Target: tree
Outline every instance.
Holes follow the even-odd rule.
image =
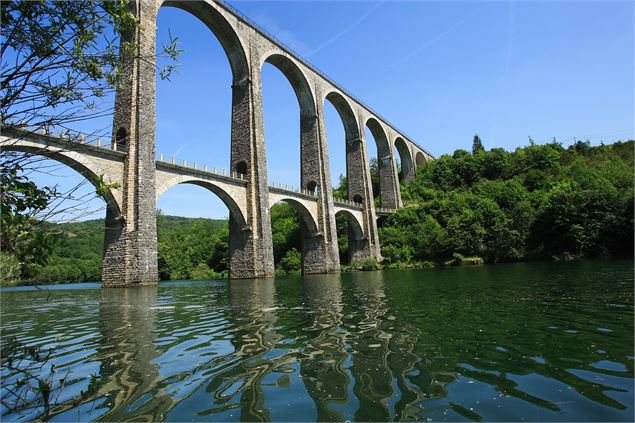
[[[101,1],[96,0],[76,1],[37,1],[3,0],[0,4],[2,37],[0,75],[0,124],[3,130],[11,128],[26,130],[33,130],[41,127],[66,131],[72,130],[78,122],[109,116],[113,111],[113,93],[122,82],[121,62],[136,58],[134,42],[123,39],[122,34],[132,32],[139,24],[130,10],[127,0]],[[77,196],[80,185],[64,190],[49,186],[39,189],[29,181],[29,175],[35,173],[54,174],[55,168],[41,165],[44,158],[35,154],[3,152],[0,170],[3,183],[2,244],[9,247],[12,253],[26,260],[38,249],[37,260],[44,260],[46,256],[45,237],[38,237],[34,231],[35,221],[52,220],[61,216],[79,217],[91,211],[82,208],[89,198]],[[177,39],[172,39],[158,54],[171,60],[158,73],[163,78],[168,78],[175,69],[175,61],[181,51],[177,49]],[[97,128],[86,137],[86,143],[108,132],[108,128]],[[30,204],[24,204],[26,197],[34,197]],[[106,188],[97,186],[96,195]],[[29,243],[21,242],[23,238],[31,239]],[[68,136],[79,138],[79,134]]]
[[[473,138],[472,150],[472,154],[475,155],[480,151],[484,151],[484,147],[480,138],[476,133]]]
[[[69,129],[68,125],[83,120],[110,115],[112,111],[112,94],[121,81],[121,64],[123,60],[133,59],[136,51],[133,41],[123,39],[121,35],[137,28],[138,22],[130,10],[127,0],[101,1],[96,0],[74,1],[26,1],[14,0],[1,2],[2,64],[0,68],[0,80],[2,95],[0,102],[0,122],[3,128],[59,127]],[[177,39],[171,39],[158,55],[173,59],[158,72],[162,78],[168,78],[175,69],[175,60],[181,52],[177,47]]]

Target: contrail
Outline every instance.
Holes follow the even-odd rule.
[[[451,27],[445,31],[444,31],[409,54],[405,56],[396,62],[387,67],[393,67],[397,66],[418,54],[423,50],[440,39],[449,34],[455,30],[474,15],[478,10],[476,10],[471,13],[467,15]]]
[[[385,0],[380,0],[369,10],[350,25],[340,32],[313,50],[303,55],[304,57],[308,57],[320,51],[327,46],[331,44],[340,38],[362,22],[370,16]]]

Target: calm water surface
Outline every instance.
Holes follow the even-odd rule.
[[[54,350],[49,361],[69,379],[56,400],[62,404],[52,411],[52,421],[86,420],[257,421],[322,421],[463,420],[632,421],[634,412],[633,387],[633,261],[613,262],[541,263],[409,271],[388,271],[296,278],[273,281],[221,281],[161,283],[157,288],[100,289],[96,283],[54,287],[49,291],[1,291],[3,338],[13,334],[26,344]],[[72,406],[67,402],[89,386],[91,374],[98,392]],[[3,421],[35,418],[35,414],[14,414],[4,414]],[[1,377],[11,380],[4,368]]]

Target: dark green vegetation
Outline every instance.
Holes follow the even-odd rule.
[[[497,148],[485,151],[480,140],[475,138],[473,154],[459,149],[452,155],[444,155],[420,168],[414,180],[402,186],[402,194],[406,207],[388,218],[380,229],[380,239],[385,262],[390,265],[428,260],[444,261],[463,256],[478,256],[489,262],[535,259],[569,259],[587,257],[633,256],[633,141],[591,147],[588,143],[579,142],[565,149],[560,144],[532,145],[510,152]]]
[[[226,220],[218,220],[169,216],[158,214],[158,262],[160,278],[165,280],[226,278],[228,270],[228,225]],[[80,222],[57,224],[43,222],[39,224],[38,231],[46,235],[46,243],[40,243],[39,256],[43,259],[30,261],[28,265],[23,265],[21,277],[18,264],[14,279],[20,279],[24,282],[48,283],[48,284],[96,281],[100,279],[101,265],[103,250],[104,221],[100,219]],[[274,256],[278,275],[299,272],[301,267],[301,245],[300,218],[296,210],[283,202],[272,207],[272,222],[274,246]],[[10,255],[5,253],[2,260],[9,262]],[[46,252],[41,251],[46,246]]]
[[[253,280],[186,282],[139,288],[96,289],[92,286],[75,288],[2,292],[2,387],[11,386],[17,370],[5,358],[25,359],[34,381],[44,381],[50,392],[50,421],[359,421],[363,422],[390,421],[586,421],[633,422],[634,399],[633,260],[516,263],[491,266],[344,273],[337,275],[292,276],[274,281]],[[2,409],[2,422],[47,420],[34,392],[29,394],[31,410],[20,414]],[[13,339],[43,355],[39,360],[20,348],[7,358],[5,346]],[[3,395],[2,402],[16,404],[14,395]]]

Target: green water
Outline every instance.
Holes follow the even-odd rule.
[[[483,420],[488,421],[633,421],[633,384],[633,261],[611,262],[539,263],[408,271],[386,271],[285,279],[274,281],[221,281],[161,283],[158,288],[102,289],[96,284],[56,286],[44,291],[2,290],[2,336],[16,335],[24,344],[54,349],[48,363],[37,371],[44,375],[54,363],[57,374],[67,375],[64,387],[53,392],[52,420],[301,421]],[[3,421],[33,419],[42,409],[10,414],[3,407]],[[93,374],[97,392],[73,402],[89,384]],[[13,380],[5,367],[1,371],[5,383]]]

